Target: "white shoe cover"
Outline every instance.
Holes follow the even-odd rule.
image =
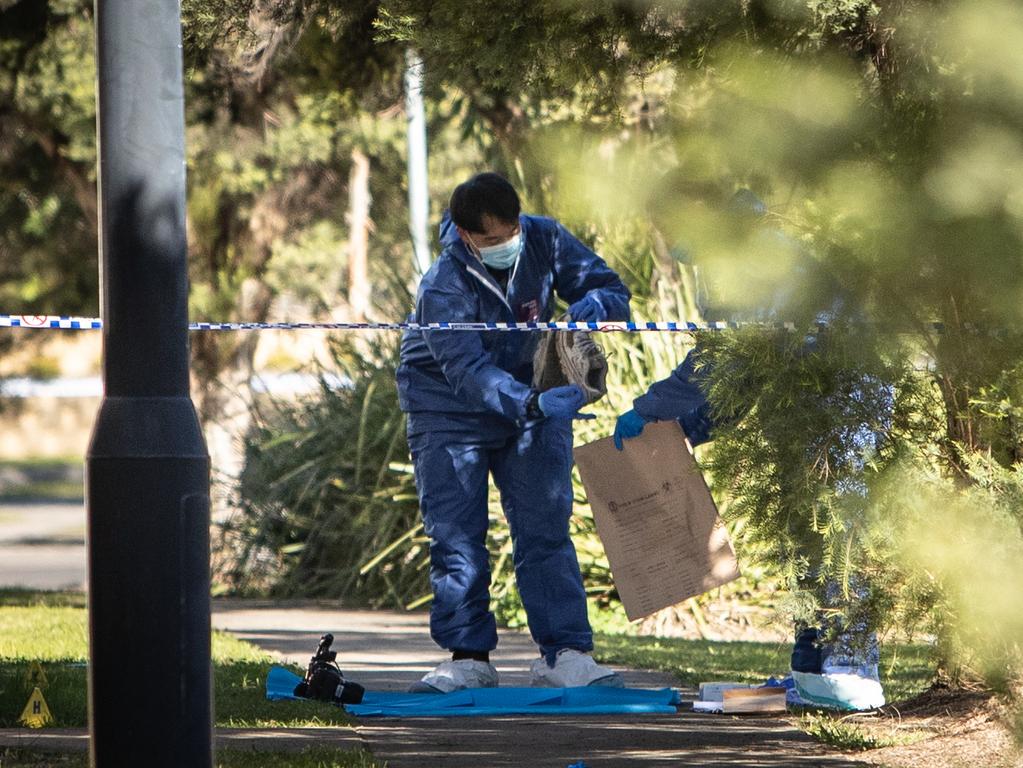
[[[410,693],[446,693],[471,688],[492,688],[498,686],[498,672],[491,663],[471,659],[461,659],[456,661],[450,660],[442,663],[409,688]]]
[[[621,676],[609,668],[598,665],[590,654],[571,649],[562,649],[557,654],[554,667],[550,667],[543,656],[531,663],[531,684],[535,687],[544,687],[563,688],[592,686],[625,687]]]
[[[874,676],[860,674],[860,670],[856,668],[834,668],[822,674],[816,674],[793,671],[792,675],[796,689],[801,699],[807,704],[842,710],[863,711],[884,706],[885,700],[881,684]]]

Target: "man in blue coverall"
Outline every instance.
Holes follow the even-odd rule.
[[[408,414],[408,438],[425,530],[431,541],[431,637],[453,655],[411,688],[419,692],[441,692],[498,685],[498,675],[488,656],[497,645],[496,620],[489,608],[488,475],[493,474],[513,539],[516,580],[531,632],[542,656],[531,667],[532,684],[555,687],[622,684],[618,674],[597,664],[590,655],[593,645],[581,575],[569,530],[572,501],[572,420],[586,401],[582,389],[572,384],[540,393],[531,388],[536,332],[407,331],[402,340],[397,378],[401,409]],[[570,316],[577,321],[628,320],[630,292],[603,260],[553,219],[522,214],[516,190],[498,174],[481,173],[456,187],[441,225],[441,254],[420,282],[415,313],[415,322],[547,322],[553,317],[556,296],[568,303]]]

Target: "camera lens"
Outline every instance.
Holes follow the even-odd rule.
[[[359,704],[363,699],[365,691],[364,687],[354,682],[343,681],[338,687],[335,695],[335,699],[338,703],[345,704]]]

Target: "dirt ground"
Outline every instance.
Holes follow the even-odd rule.
[[[889,768],[1023,768],[1023,756],[1006,725],[1009,715],[1004,704],[996,697],[987,692],[936,687],[909,701],[886,707],[878,714],[850,717],[849,721],[880,741],[905,742],[900,744],[862,752],[860,758],[873,765]]]

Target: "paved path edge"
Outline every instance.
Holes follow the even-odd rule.
[[[266,729],[244,728],[215,728],[215,749],[226,748],[268,752],[299,751],[311,747],[327,746],[346,750],[369,749],[365,739],[350,726],[337,726],[320,728],[284,728]],[[87,729],[49,728],[38,729],[18,728],[0,729],[0,747],[10,747],[56,751],[83,751],[89,748],[89,733]]]

